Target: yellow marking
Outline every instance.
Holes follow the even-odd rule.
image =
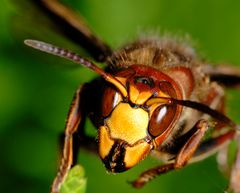
[[[110,132],[111,138],[116,139],[121,139],[125,141],[130,144],[133,144],[139,140],[144,138],[147,134],[147,129],[149,120],[148,113],[142,109],[140,108],[135,109],[131,107],[128,103],[120,103],[113,111],[110,117],[106,121],[107,125],[110,130]]]
[[[140,105],[145,103],[152,95],[153,93],[149,91],[150,92],[141,92],[138,96],[135,102],[135,104],[136,104]]]
[[[130,83],[129,88],[129,96],[132,103],[135,103],[139,95],[139,90],[132,85]]]
[[[104,77],[106,81],[110,82],[111,83],[116,86],[124,97],[126,97],[128,95],[127,91],[125,87],[120,81],[113,77],[109,75],[105,77]]]
[[[153,93],[151,91],[139,92],[139,90],[135,87],[133,86],[135,85],[130,85],[129,90],[129,94],[131,102],[135,104],[141,105],[145,103],[152,95]]]
[[[168,99],[170,98],[160,98],[156,97],[158,98],[153,98],[149,100],[148,100],[146,104],[149,106],[156,104],[167,104],[171,102],[172,101]],[[169,97],[168,95],[167,97]]]
[[[156,103],[152,103],[154,104],[150,105],[149,110],[149,116],[151,117],[153,113],[156,109],[156,108],[160,106],[162,104]],[[151,99],[150,98],[150,100],[151,100]]]
[[[102,159],[104,159],[109,153],[114,143],[114,142],[111,138],[110,140],[109,134],[107,130],[104,126],[100,126],[99,131],[99,154]]]
[[[136,164],[147,156],[150,150],[150,145],[146,142],[144,142],[139,144],[132,146],[134,147],[127,147],[124,159],[125,166],[128,168],[130,168],[136,165]]]
[[[116,79],[118,79],[122,84],[126,86],[127,78],[123,77],[116,77]]]

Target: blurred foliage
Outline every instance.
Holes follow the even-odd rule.
[[[0,8],[0,142],[1,149],[0,170],[0,192],[17,193],[40,193],[49,192],[51,183],[56,173],[59,148],[58,145],[59,137],[64,127],[65,119],[74,91],[81,83],[89,81],[97,75],[87,69],[77,68],[64,60],[41,53],[26,47],[22,43],[24,38],[33,36],[31,32],[39,34],[39,39],[45,38],[61,45],[72,48],[80,53],[86,54],[75,45],[62,38],[48,26],[43,18],[35,15],[21,17],[21,15],[32,14],[33,10],[29,7],[24,8],[24,3],[18,8],[11,0],[2,0]],[[191,36],[202,56],[213,63],[225,63],[240,64],[239,52],[240,48],[240,27],[239,23],[240,17],[240,1],[234,0],[204,0],[200,1],[192,0],[124,0],[120,1],[110,0],[64,0],[68,5],[81,12],[95,32],[114,48],[129,40],[134,39],[139,33],[143,34],[149,31],[157,31],[185,36],[185,34]],[[109,192],[120,193],[135,192],[142,193],[146,192],[183,193],[191,192],[198,193],[210,192],[215,193],[223,192],[227,184],[227,180],[218,169],[214,156],[197,163],[190,165],[185,168],[159,177],[141,190],[135,190],[125,181],[134,179],[144,169],[157,165],[158,161],[150,157],[131,170],[120,174],[114,175],[106,173],[103,165],[98,157],[87,152],[80,150],[80,156],[79,163],[84,166],[88,180],[87,192]],[[239,100],[240,92],[235,90],[227,90],[227,109],[229,116],[239,123],[240,105]],[[88,121],[87,127],[91,133],[97,134]]]
[[[86,191],[87,180],[86,179],[84,176],[84,169],[80,165],[76,165],[69,171],[68,175],[65,180],[63,184],[61,186],[60,193],[85,193]]]

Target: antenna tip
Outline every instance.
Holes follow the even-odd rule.
[[[40,41],[36,40],[26,39],[25,41],[24,39],[24,44],[28,46],[42,51],[45,52],[56,55],[56,53],[53,53],[53,49],[54,47],[57,51],[58,50],[57,47],[47,43]]]
[[[41,42],[36,40],[26,39],[25,41],[24,39],[24,44],[31,47],[40,47],[38,45],[42,44],[41,43]]]
[[[29,44],[27,43],[32,40],[29,39],[25,39],[24,42],[24,44]]]

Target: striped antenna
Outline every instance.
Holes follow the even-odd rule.
[[[127,91],[123,84],[122,83],[110,74],[107,73],[103,70],[90,61],[69,50],[62,48],[56,46],[51,44],[40,41],[34,40],[25,40],[24,42],[26,45],[50,54],[65,58],[90,69],[101,75],[106,81],[111,83],[117,87],[118,89],[122,94],[125,98],[127,95]]]

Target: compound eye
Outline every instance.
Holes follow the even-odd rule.
[[[175,89],[173,87],[170,82],[165,81],[161,81],[160,83],[159,81],[159,86],[160,90],[167,94],[171,97],[175,98],[177,97]]]
[[[162,105],[164,106],[159,106],[153,113],[150,120],[149,125],[148,132],[154,137],[161,135],[162,133],[170,127],[172,122],[173,122],[175,114],[176,114],[176,105],[172,105],[166,106],[168,105]]]
[[[107,87],[104,91],[102,105],[103,103],[102,108],[102,115],[105,117],[109,116],[109,115],[112,111],[117,105],[121,100],[122,102],[122,97],[120,93],[115,90],[115,89],[111,87]]]

